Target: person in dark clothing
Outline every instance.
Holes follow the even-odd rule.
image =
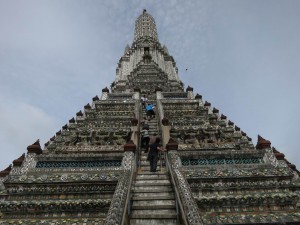
[[[141,144],[143,148],[144,146],[145,148],[145,153],[149,152],[148,151],[150,138],[149,135],[149,127],[144,127],[142,131],[141,130],[142,136]]]
[[[150,171],[152,172],[156,172],[158,157],[159,150],[160,151],[164,151],[166,150],[159,145],[159,144],[161,140],[161,139],[157,137],[154,143],[150,145],[150,150],[148,156],[148,158],[150,162]]]

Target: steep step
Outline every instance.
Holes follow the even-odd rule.
[[[150,169],[150,163],[147,161],[141,161],[141,167],[149,167]],[[157,165],[160,166],[160,161],[159,162],[158,160]]]
[[[142,171],[149,172],[150,172],[150,166],[149,165],[145,166],[147,165],[141,165],[141,167],[140,167]],[[161,170],[160,166],[157,166],[157,171],[161,171]],[[158,173],[156,172],[151,172],[154,173]],[[163,167],[162,169],[164,169]]]
[[[151,219],[172,218],[176,218],[176,212],[174,212],[174,210],[163,209],[163,210],[156,211],[152,210],[137,210],[133,212],[132,217],[133,218],[138,219],[136,218]]]
[[[145,193],[149,193],[149,196],[153,193],[161,192],[159,193],[173,192],[173,190],[171,186],[172,185],[167,185],[169,186],[136,186],[133,188],[133,192],[134,194],[137,193],[141,193],[141,192]]]
[[[131,225],[176,225],[176,219],[132,219],[130,222]]]
[[[175,200],[158,200],[154,199],[156,200],[144,200],[134,201],[132,207],[132,209],[155,209],[153,210],[162,209],[174,209],[176,208],[175,204]]]
[[[155,192],[150,195],[149,194],[148,192],[135,192],[132,196],[133,200],[137,200],[136,201],[140,200],[157,199],[161,199],[159,200],[166,199],[164,200],[168,199],[170,200],[174,199],[174,193],[170,192],[156,193]]]
[[[168,176],[166,174],[162,173],[163,174],[149,173],[150,174],[140,173],[142,174],[137,174],[136,180],[138,181],[139,180],[163,180],[168,179]]]
[[[135,183],[136,186],[160,186],[171,185],[170,181],[168,180],[164,180],[158,179],[160,180],[155,180],[151,179],[153,180],[137,180]]]

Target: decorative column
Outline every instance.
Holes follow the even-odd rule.
[[[30,144],[27,148],[27,154],[23,162],[21,167],[20,174],[25,175],[31,168],[35,168],[37,161],[37,155],[42,154],[43,152],[41,148],[39,140],[36,141],[36,142],[31,145]]]
[[[162,93],[162,89],[158,87],[155,90],[157,99],[156,112],[157,115],[159,119],[163,119],[164,117],[163,109],[161,101],[162,97],[163,99]]]
[[[197,93],[195,97],[196,98],[194,99],[199,101],[199,106],[203,106],[202,95],[201,95]]]
[[[25,153],[23,153],[19,158],[14,160],[13,163],[13,167],[11,173],[13,175],[20,175],[21,173],[22,164],[25,159]]]
[[[170,139],[170,130],[169,121],[168,119],[164,117],[162,120],[162,137],[163,145],[165,148]]]
[[[278,165],[278,161],[275,156],[271,148],[271,143],[270,141],[263,138],[259,135],[258,136],[257,144],[255,149],[265,151],[264,160],[265,161],[270,162],[273,166],[277,167]]]
[[[163,98],[162,95],[162,89],[159,87],[155,88],[155,89],[157,100],[159,100]]]
[[[131,139],[135,145],[138,145],[138,140],[139,136],[137,135],[139,134],[138,130],[139,132],[138,127],[138,121],[139,123],[138,119],[134,118],[131,121],[131,129],[132,133],[131,135]]]
[[[139,100],[140,102],[141,96],[140,97],[141,89],[139,88],[134,88],[134,93],[133,97],[135,100]]]
[[[12,169],[12,165],[9,165],[8,167],[0,172],[0,177],[2,178],[7,176],[8,174],[9,176],[9,172],[10,173]]]
[[[133,121],[131,121],[132,127],[132,132],[133,130],[133,126],[136,126],[136,131],[138,131],[138,123],[140,119],[141,107],[141,89],[139,88],[134,88],[134,92],[133,99],[135,99],[135,103],[134,116],[137,121],[135,125],[134,125]],[[133,142],[137,145],[138,142]]]
[[[186,88],[187,96],[189,99],[194,99],[193,88],[189,86]]]
[[[131,140],[125,144],[124,147],[124,153],[125,151],[123,161],[122,163],[125,170],[130,170],[132,166],[133,158],[134,155],[136,151],[136,146],[132,140]]]
[[[109,90],[106,86],[103,90],[102,88],[102,93],[101,100],[104,100],[108,99]]]

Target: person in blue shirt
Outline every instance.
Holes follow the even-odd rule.
[[[154,104],[148,104],[146,107],[146,112],[148,120],[153,119],[151,118],[155,118],[155,114],[154,110],[155,106]]]

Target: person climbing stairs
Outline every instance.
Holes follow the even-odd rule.
[[[131,197],[132,205],[130,219],[130,224],[133,225],[177,225],[177,218],[175,196],[169,176],[164,164],[162,162],[161,164],[162,156],[158,162],[157,172],[150,172],[150,165],[147,159],[148,153],[146,153],[140,147],[140,168],[133,183]],[[158,116],[148,121],[149,127],[149,133],[153,140],[153,138],[160,135],[158,127]],[[143,118],[146,114],[144,111]]]

